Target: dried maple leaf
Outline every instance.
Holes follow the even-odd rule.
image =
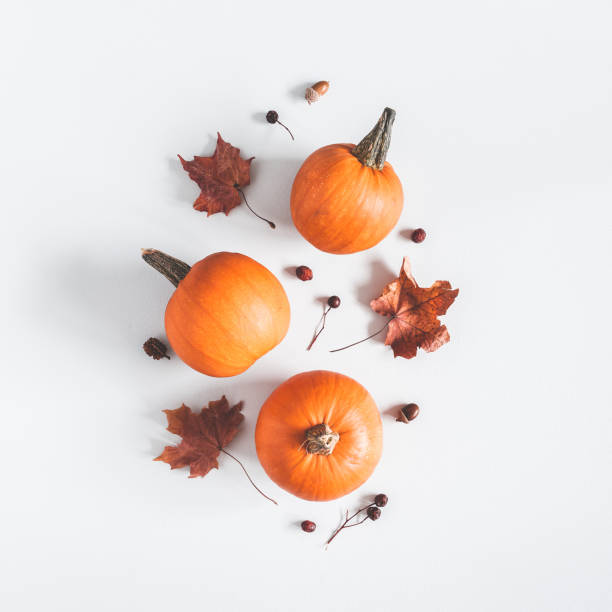
[[[273,223],[256,214],[247,203],[242,188],[250,183],[250,166],[254,157],[244,159],[240,157],[240,149],[223,140],[219,132],[214,154],[210,157],[194,156],[193,161],[187,161],[179,155],[180,161],[192,180],[197,183],[201,191],[193,206],[197,211],[206,211],[208,216],[216,213],[223,212],[228,215],[230,211],[241,203],[241,197],[245,198],[245,203],[254,214],[274,227]]]
[[[364,339],[331,352],[343,350],[372,338],[387,329],[385,345],[391,345],[395,357],[401,356],[408,359],[415,356],[419,347],[428,352],[433,352],[450,340],[447,328],[441,324],[437,317],[446,313],[458,294],[458,289],[452,289],[449,281],[437,281],[429,288],[420,288],[412,275],[409,259],[405,256],[399,277],[390,283],[384,288],[380,297],[371,301],[370,306],[376,313],[392,317],[383,328]]]
[[[245,416],[241,412],[243,405],[242,401],[231,408],[228,401],[224,395],[219,401],[210,401],[208,407],[204,407],[199,414],[194,414],[189,407],[183,404],[180,408],[172,410],[164,410],[167,416],[168,424],[167,430],[181,437],[182,441],[176,446],[166,446],[162,454],[155,459],[169,464],[172,469],[190,466],[190,477],[205,476],[212,468],[218,468],[217,457],[223,449],[235,436]]]
[[[242,413],[243,401],[231,407],[228,401],[223,395],[220,400],[209,402],[208,407],[203,407],[200,413],[196,414],[187,406],[183,404],[179,409],[164,410],[167,416],[168,424],[167,430],[181,437],[181,442],[175,446],[166,446],[161,454],[153,460],[167,462],[172,469],[190,466],[190,477],[204,477],[211,469],[219,467],[217,459],[221,452],[235,460],[242,468],[252,485],[265,497],[276,503],[273,499],[264,494],[254,483],[242,463],[224,448],[235,436],[245,417]]]
[[[419,347],[428,352],[433,352],[449,341],[450,337],[446,326],[442,325],[437,317],[446,313],[458,294],[459,289],[452,289],[449,281],[437,281],[429,288],[420,288],[412,275],[409,259],[405,256],[399,277],[384,288],[381,296],[370,303],[371,308],[379,314],[392,317],[388,324],[387,335],[384,343],[391,346],[395,356],[410,358],[415,356]]]
[[[254,158],[245,159],[241,158],[239,149],[224,141],[218,132],[217,144],[213,156],[209,157],[195,156],[193,160],[189,162],[178,156],[183,166],[193,181],[197,183],[202,191],[192,206],[197,210],[206,211],[208,216],[222,211],[227,215],[231,209],[239,205],[242,198],[238,189],[250,184],[250,164]]]

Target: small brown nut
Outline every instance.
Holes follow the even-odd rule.
[[[327,92],[329,88],[329,82],[325,81],[318,81],[312,86],[307,88],[305,94],[305,98],[309,104],[313,103],[319,100],[321,96]]]
[[[419,412],[419,406],[414,403],[409,403],[401,408],[400,412],[396,421],[401,422],[407,423],[413,420],[418,416]]]
[[[143,345],[144,352],[155,360],[159,360],[162,358],[171,359],[167,354],[167,348],[165,344],[157,338],[151,337],[146,341]]]

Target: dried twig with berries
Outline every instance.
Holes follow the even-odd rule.
[[[323,314],[318,322],[316,327],[311,341],[305,350],[309,351],[312,347],[324,329],[327,316],[331,309],[336,309],[340,306],[341,302],[340,298],[334,295],[329,297],[327,301],[327,306],[324,310]]]
[[[381,493],[376,495],[373,502],[356,511],[356,512],[349,517],[347,509],[346,513],[346,517],[344,521],[332,534],[326,543],[326,548],[341,531],[347,528],[357,526],[369,519],[375,521],[379,519],[381,515],[381,508],[386,506],[388,502],[387,494]],[[351,523],[351,521],[357,518],[362,512],[366,512],[365,516],[361,517],[355,522]]]

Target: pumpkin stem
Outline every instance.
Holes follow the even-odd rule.
[[[180,282],[192,268],[187,264],[158,250],[152,249],[142,249],[142,259],[162,274],[177,288]]]
[[[383,112],[374,128],[355,146],[351,152],[364,165],[381,171],[384,167],[386,157],[390,144],[392,128],[396,113],[393,109],[386,107]]]
[[[328,455],[332,454],[333,450],[340,438],[339,434],[334,432],[327,424],[323,423],[309,428],[305,433],[305,449],[309,454]]]

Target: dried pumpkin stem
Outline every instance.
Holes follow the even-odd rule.
[[[322,423],[309,428],[305,433],[305,439],[304,444],[306,452],[310,454],[325,455],[331,455],[340,438],[339,434],[331,429],[326,423]]]
[[[142,249],[142,258],[151,266],[162,274],[177,288],[181,280],[183,280],[191,268],[189,265],[156,249]]]
[[[387,153],[390,145],[392,128],[396,114],[394,110],[387,107],[383,112],[377,123],[371,131],[362,139],[360,143],[353,148],[351,152],[364,165],[381,171],[384,167]]]
[[[367,337],[358,341],[340,348],[329,351],[332,352],[337,352],[354,346],[373,338],[379,334],[387,328],[390,323],[396,316],[392,316],[383,327],[374,333]]]
[[[244,472],[252,486],[264,497],[278,506],[278,502],[273,499],[265,494],[254,482],[248,473],[245,467],[240,460],[239,460],[233,455],[221,447],[219,450],[231,458],[238,463]]]

